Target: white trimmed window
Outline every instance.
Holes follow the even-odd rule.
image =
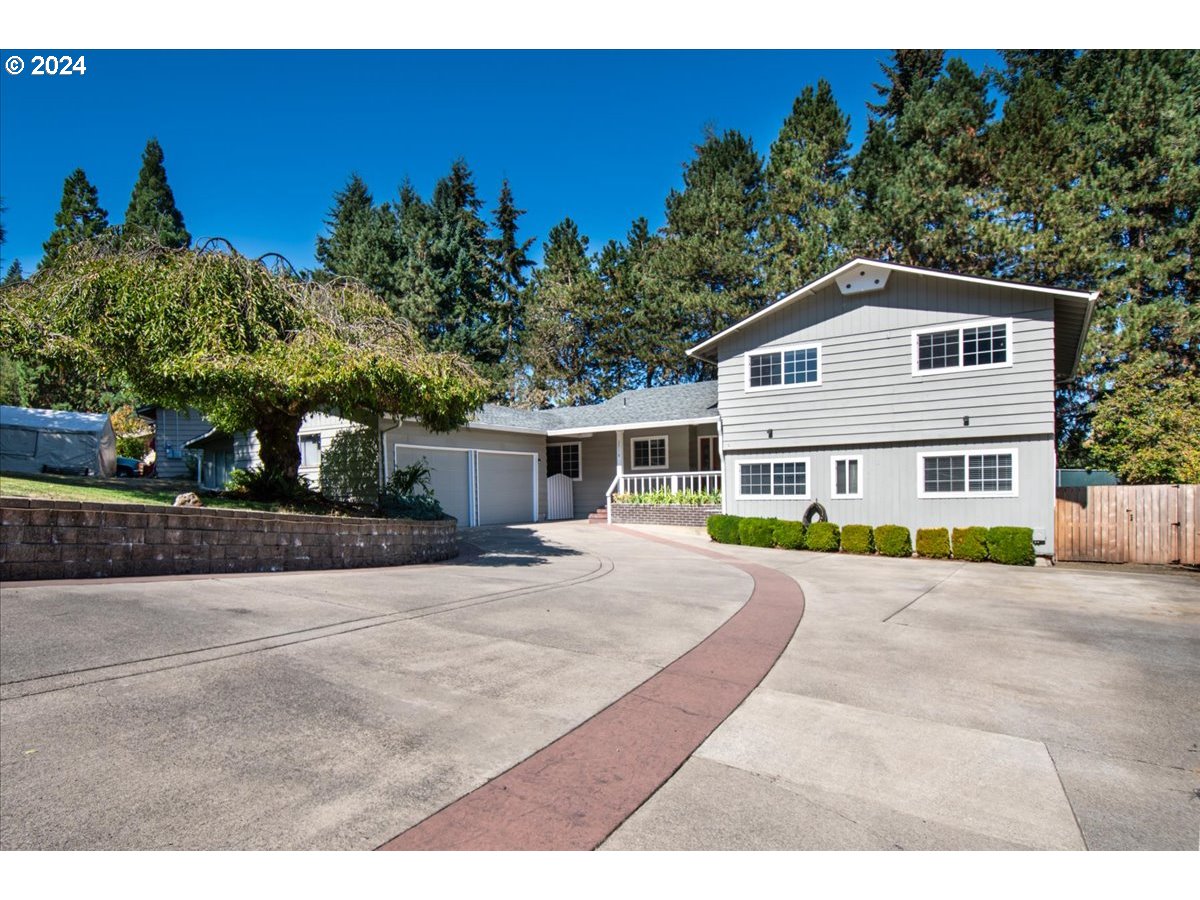
[[[746,354],[745,389],[749,391],[795,386],[820,385],[821,379],[820,344],[807,345],[795,345]]]
[[[664,469],[668,467],[668,437],[664,436],[634,438],[630,440],[632,468],[637,469]]]
[[[582,479],[581,465],[581,442],[571,442],[570,443],[554,444],[547,445],[547,477],[562,473],[576,482]]]
[[[300,465],[304,467],[319,466],[321,458],[321,434],[300,435],[299,441],[300,453]]]
[[[782,497],[796,499],[809,499],[809,458],[787,458],[783,459],[753,459],[737,462],[737,468],[736,496],[740,499],[754,499]]]
[[[1010,342],[1012,319],[979,322],[948,328],[932,328],[920,329],[912,333],[912,375],[925,375],[952,370],[1003,367],[1012,366]]]
[[[860,454],[853,456],[834,456],[831,460],[831,497],[841,499],[861,499],[863,495],[863,458]]]
[[[958,453],[920,453],[917,460],[918,496],[925,498],[973,496],[988,496],[997,497],[1018,495],[1017,464],[1017,453],[1014,448],[993,451]]]

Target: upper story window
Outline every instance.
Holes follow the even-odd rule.
[[[913,375],[922,375],[951,370],[1008,366],[1012,364],[1009,342],[1012,326],[1012,320],[996,320],[950,328],[934,328],[915,331],[912,336]]]
[[[746,353],[746,390],[758,390],[779,387],[821,384],[820,344],[782,347],[760,352]]]
[[[631,439],[631,447],[632,467],[636,469],[656,468],[661,469],[668,467],[668,438],[664,436],[654,436],[656,437],[636,438]]]
[[[576,481],[581,480],[581,445],[578,441],[573,443],[553,444],[547,445],[547,478],[560,473]]]

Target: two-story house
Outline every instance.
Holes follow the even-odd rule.
[[[605,508],[614,494],[656,490],[720,491],[727,513],[801,519],[815,501],[834,522],[935,527],[1002,524],[1033,527],[1040,552],[1052,553],[1055,480],[1055,385],[1072,377],[1097,295],[965,276],[858,259],[812,282],[688,351],[718,367],[717,381],[629,391],[593,406],[538,411],[486,405],[465,427],[448,435],[429,432],[417,423],[384,417],[378,425],[384,476],[421,458],[432,467],[434,492],[446,510],[466,525],[526,522],[552,517],[581,517]],[[190,446],[252,463],[253,436],[245,437],[238,457],[235,438],[209,435]],[[350,424],[324,416],[304,428],[306,465],[318,467],[322,434]],[[569,502],[551,512],[548,479],[570,482]]]

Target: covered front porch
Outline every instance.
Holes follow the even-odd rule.
[[[562,474],[571,479],[573,496],[572,517],[610,520],[613,498],[645,503],[720,502],[722,476],[718,432],[715,418],[699,420],[653,423],[636,428],[582,429],[554,431],[547,436],[547,477]]]

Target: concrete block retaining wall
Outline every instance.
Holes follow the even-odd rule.
[[[438,561],[457,556],[456,521],[451,519],[430,522],[285,514],[239,510],[57,501],[0,497],[0,581],[18,580],[352,568]]]
[[[611,507],[613,524],[648,524],[704,527],[707,517],[721,513],[721,504],[709,505],[659,505],[618,503],[614,502]]]

